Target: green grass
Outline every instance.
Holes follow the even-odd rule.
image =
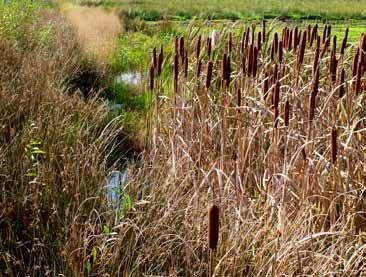
[[[207,19],[229,19],[234,20],[242,18],[273,18],[279,16],[288,17],[292,19],[332,19],[336,20],[355,19],[366,19],[366,1],[362,0],[361,1],[353,0],[349,1],[333,0],[318,1],[310,0],[300,1],[302,0],[267,0],[263,1],[257,0],[243,0],[239,1],[229,0],[188,0],[184,1],[172,0],[143,0],[137,1],[131,0],[99,1],[80,1],[90,5],[94,4],[97,5],[118,6],[124,9],[126,13],[132,17],[138,17],[147,20],[158,20],[165,16],[183,19],[189,19],[193,17],[197,17]]]

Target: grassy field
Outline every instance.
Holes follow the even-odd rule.
[[[0,3],[0,276],[287,276],[365,276],[366,207],[365,202],[366,152],[366,36],[362,37],[366,1],[209,1],[205,0],[169,1],[114,1],[86,0],[48,4],[43,1],[19,0]],[[106,185],[111,173],[128,167],[128,181],[116,192],[119,203],[116,211],[106,196]],[[121,73],[143,73],[143,81],[137,85],[117,80]],[[213,29],[219,34],[219,40],[210,41]],[[265,29],[262,25],[262,18],[268,18]]]
[[[189,19],[196,17],[207,19],[230,19],[234,20],[242,18],[274,18],[279,16],[286,17],[293,19],[336,19],[340,20],[351,19],[366,19],[366,1],[362,0],[359,1],[355,0],[346,1],[340,0],[329,0],[321,1],[307,0],[303,1],[299,0],[264,0],[266,1],[255,0],[251,1],[247,0],[236,1],[230,0],[224,0],[220,1],[214,0],[188,0],[184,1],[172,0],[146,0],[136,1],[132,0],[98,1],[89,0],[80,2],[92,5],[98,5],[103,4],[107,6],[120,7],[132,16],[142,18],[146,20],[155,20],[160,19],[165,16],[170,16],[174,18]]]

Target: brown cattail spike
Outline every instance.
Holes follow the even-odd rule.
[[[196,58],[197,60],[200,56],[201,46],[201,41],[202,39],[201,35],[199,35],[197,40],[196,49]]]
[[[283,46],[282,41],[279,42],[278,53],[278,60],[280,64],[282,63],[283,55]]]
[[[262,49],[262,36],[261,32],[258,32],[257,41],[257,47],[258,51],[261,51]]]
[[[333,126],[331,133],[331,145],[332,159],[332,163],[335,164],[336,164],[337,158],[337,151],[338,153],[337,144],[337,130],[335,126]]]
[[[229,87],[231,79],[231,60],[230,56],[227,56],[226,63],[226,73],[225,78],[226,82],[226,86]]]
[[[266,38],[266,21],[264,20],[262,20],[262,43],[265,44]]]
[[[164,56],[163,52],[163,48],[162,46],[158,57],[158,70],[157,68],[158,73],[157,71],[158,76],[160,76],[162,71],[163,60]]]
[[[361,62],[358,65],[358,67],[356,77],[355,89],[355,93],[357,96],[360,92],[361,88],[361,79],[363,68],[363,66]]]
[[[297,62],[297,67],[298,71],[299,71],[303,62],[304,58],[305,51],[306,45],[306,41],[307,35],[305,30],[302,34],[302,40],[301,38],[300,48],[298,53]]]
[[[222,82],[225,82],[226,81],[227,73],[227,55],[225,52],[222,57],[221,68],[221,78]]]
[[[201,58],[199,58],[196,65],[196,78],[199,78],[200,76],[202,63]]]
[[[214,205],[208,209],[208,238],[209,248],[214,251],[217,247],[218,240],[219,234],[219,211],[218,206]]]
[[[238,108],[237,112],[240,113],[241,101],[241,90],[239,87],[237,90],[237,102]]]
[[[188,76],[188,67],[189,63],[188,59],[188,55],[187,51],[185,51],[184,62],[184,77],[187,78]]]
[[[149,75],[149,81],[150,79],[149,86],[150,90],[153,91],[154,89],[154,73],[155,69],[153,63],[150,68]]]
[[[345,72],[344,68],[343,68],[340,75],[340,79],[338,83],[339,87],[338,91],[339,93],[339,98],[342,98],[344,96],[345,92]]]
[[[232,52],[233,44],[233,36],[231,32],[229,34],[228,48],[228,52],[230,53]]]
[[[213,62],[211,61],[209,61],[207,65],[206,80],[206,89],[208,89],[210,87],[212,78],[213,68]]]
[[[267,74],[266,74],[263,84],[263,96],[266,101],[267,95],[268,97],[269,85],[269,79]]]
[[[324,44],[327,36],[327,24],[324,25],[322,40],[323,45]]]
[[[207,38],[206,44],[207,50],[207,54],[208,58],[211,58],[212,44],[212,40],[211,38]]]
[[[177,92],[178,85],[179,69],[179,57],[177,53],[174,58],[174,91]]]
[[[258,52],[257,47],[254,47],[253,52],[253,59],[252,66],[253,64],[252,70],[252,74],[254,78],[256,77],[258,64],[257,65],[258,61]]]
[[[312,90],[310,95],[308,107],[309,111],[308,118],[309,122],[312,122],[314,118],[315,112],[316,97],[318,92],[319,82],[319,67],[318,67],[315,72],[314,76],[313,77]]]
[[[310,41],[310,45],[312,48],[313,44],[314,40],[315,40],[317,35],[318,26],[317,24],[313,27]]]
[[[325,42],[324,45],[321,55],[321,58],[323,58],[325,54],[328,50],[328,48],[330,44],[330,38],[328,37]]]
[[[290,105],[288,100],[286,100],[285,105],[285,117],[284,115],[285,126],[287,127],[289,126],[290,110]]]
[[[278,107],[279,109],[280,93],[280,85],[279,81],[277,81],[275,86],[274,87],[273,99],[274,109],[274,127],[277,128],[277,127],[279,112]]]
[[[158,64],[157,57],[157,52],[155,47],[153,50],[153,64],[154,68],[157,68],[158,67],[157,62]]]

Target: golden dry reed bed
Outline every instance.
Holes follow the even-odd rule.
[[[114,48],[118,36],[122,30],[122,24],[117,15],[112,12],[109,12],[102,8],[79,7],[68,4],[69,5],[64,5],[62,10],[64,15],[76,30],[77,35],[81,45],[86,52],[96,58],[101,62],[105,63]]]
[[[181,216],[186,228],[178,234],[184,238],[187,257],[197,253],[197,258],[183,258],[186,272],[192,272],[192,259],[196,266],[193,272],[218,276],[240,275],[265,276],[295,276],[316,274],[334,276],[350,276],[349,274],[366,274],[364,241],[366,228],[366,195],[365,191],[366,173],[366,111],[365,107],[366,35],[362,34],[358,45],[347,44],[348,28],[341,39],[332,34],[331,24],[321,29],[311,24],[303,29],[285,27],[277,33],[263,20],[262,26],[252,25],[243,32],[242,37],[236,37],[229,31],[221,33],[219,42],[213,43],[212,37],[192,32],[175,39],[173,52],[154,49],[150,73],[151,108],[149,125],[151,134],[149,148],[152,166],[165,165],[166,171],[159,176],[165,176],[167,187],[156,189],[167,194],[169,206],[160,221],[167,217],[172,223]],[[212,211],[219,208],[220,230],[212,221]],[[208,247],[212,249],[210,267],[204,262]],[[215,230],[220,232],[217,246]],[[209,245],[205,234],[208,226]],[[180,211],[171,211],[179,207]]]

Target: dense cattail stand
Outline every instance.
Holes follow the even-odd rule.
[[[319,231],[331,230],[337,224],[346,224],[351,230],[366,231],[361,227],[354,226],[354,214],[363,212],[358,204],[364,189],[366,177],[364,152],[366,143],[365,101],[366,35],[362,34],[358,45],[348,44],[348,27],[345,31],[339,47],[337,36],[333,35],[331,25],[326,24],[322,31],[318,25],[309,25],[304,28],[289,27],[269,32],[264,20],[261,27],[249,26],[239,37],[231,32],[221,34],[219,42],[212,43],[212,37],[198,34],[177,37],[173,43],[173,51],[164,57],[162,48],[158,59],[155,49],[150,72],[150,91],[152,95],[150,123],[151,129],[151,151],[153,159],[167,161],[177,181],[183,179],[194,187],[194,201],[197,209],[215,201],[216,205],[209,209],[209,249],[216,249],[218,230],[218,206],[222,216],[220,224],[233,224],[232,213],[236,213],[244,218],[257,215],[260,205],[271,206],[269,217],[278,217],[278,232],[281,237],[286,237],[284,222],[295,220],[298,213],[306,209],[312,216],[307,228]]]

